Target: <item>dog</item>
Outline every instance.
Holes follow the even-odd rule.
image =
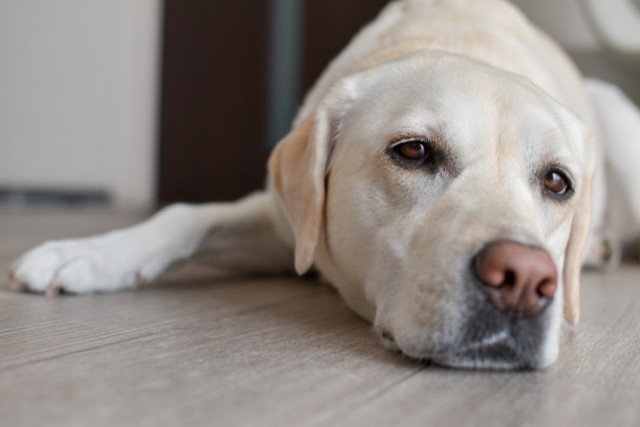
[[[154,279],[178,261],[200,262],[243,273],[278,274],[314,270],[334,286],[351,309],[372,323],[383,344],[410,357],[449,367],[495,369],[541,369],[556,361],[563,318],[576,324],[579,314],[579,278],[582,264],[605,266],[617,262],[618,245],[631,244],[640,234],[640,191],[633,184],[640,181],[640,155],[633,144],[640,134],[640,113],[617,89],[602,82],[585,82],[561,49],[525,19],[513,5],[503,0],[399,0],[389,4],[373,23],[364,28],[332,63],[306,97],[289,134],[276,147],[270,158],[266,190],[232,203],[169,206],[139,225],[95,237],[49,242],[26,253],[12,266],[12,287],[53,295],[63,291],[80,294],[117,291]],[[607,196],[607,184],[617,190]],[[605,218],[612,220],[605,232]]]

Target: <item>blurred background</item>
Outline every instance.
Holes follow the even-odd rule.
[[[271,146],[286,133],[301,98],[331,58],[335,56],[362,25],[371,20],[388,1],[381,0],[0,0],[0,206],[65,205],[103,204],[126,209],[146,209],[176,200],[196,202],[234,199],[262,187],[266,172],[265,165]],[[512,0],[536,23],[566,48],[585,74],[618,83],[636,102],[640,102],[640,0]]]

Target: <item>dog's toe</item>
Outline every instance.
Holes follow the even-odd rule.
[[[60,294],[63,289],[63,287],[62,283],[55,281],[48,286],[47,287],[44,292],[45,296],[50,297],[54,297]]]
[[[12,273],[10,273],[9,276],[9,289],[13,291],[21,291],[25,289],[26,288],[25,284]]]
[[[26,290],[51,296],[57,295],[63,290],[73,292],[90,292],[97,278],[96,272],[86,265],[88,261],[87,257],[91,258],[91,248],[71,241],[66,242],[51,242],[43,244],[27,253],[15,263],[10,278],[10,287],[15,290]]]

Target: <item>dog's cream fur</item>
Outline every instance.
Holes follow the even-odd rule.
[[[613,258],[600,249],[640,232],[640,191],[627,183],[615,196],[625,201],[628,215],[615,215],[614,238],[602,239],[605,215],[605,160],[599,141],[598,119],[604,121],[604,141],[617,151],[610,165],[617,182],[639,182],[640,156],[633,146],[640,130],[640,114],[617,90],[601,83],[591,82],[590,91],[598,114],[593,113],[587,90],[580,75],[559,48],[531,25],[514,7],[502,0],[404,0],[391,3],[372,24],[365,28],[329,67],[306,98],[290,134],[277,146],[270,160],[269,189],[235,203],[169,207],[141,225],[97,237],[48,243],[27,253],[14,266],[14,283],[35,291],[54,293],[61,289],[79,294],[132,287],[138,280],[152,280],[175,262],[189,258],[244,272],[280,273],[294,268],[302,274],[313,266],[339,290],[349,306],[374,324],[385,344],[410,356],[452,366],[504,368],[548,366],[557,357],[562,311],[570,322],[577,322],[579,273],[584,259],[599,265]],[[551,255],[561,276],[561,290],[545,312],[533,320],[498,321],[479,292],[469,268],[472,257],[488,243],[505,239],[543,248]],[[430,171],[406,168],[390,155],[390,147],[408,137],[430,142],[439,154],[439,163]],[[561,202],[545,193],[540,180],[551,167],[561,168],[571,179],[575,195]],[[610,110],[622,111],[629,134],[620,134]]]

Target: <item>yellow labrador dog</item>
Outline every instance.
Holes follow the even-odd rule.
[[[596,117],[606,117],[609,106],[628,114],[627,131],[640,134],[640,114],[612,87],[592,82],[590,94],[604,113],[596,116],[583,80],[560,49],[534,27],[510,3],[500,0],[404,0],[391,3],[331,64],[304,101],[290,134],[277,146],[269,162],[270,176],[267,190],[234,203],[196,206],[174,205],[132,228],[84,239],[49,242],[25,254],[13,267],[13,285],[48,294],[113,291],[134,286],[139,280],[152,280],[177,261],[193,259],[244,272],[279,273],[294,269],[301,275],[313,267],[336,287],[350,308],[373,323],[384,344],[409,356],[449,366],[483,368],[543,368],[556,360],[562,316],[574,324],[578,318],[578,287],[581,266],[588,256],[594,263],[607,262],[613,254],[611,241],[600,238],[605,205],[604,160],[597,142]],[[637,176],[640,159],[614,125],[605,136],[624,148],[612,170]],[[630,223],[619,226],[629,237],[640,225],[640,192],[630,185],[617,192],[628,202]]]

